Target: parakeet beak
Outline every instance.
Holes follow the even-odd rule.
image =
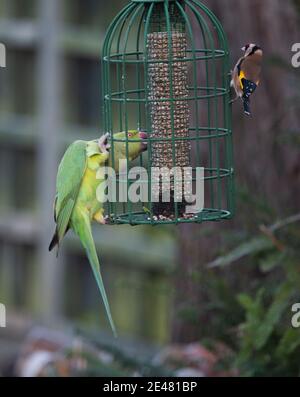
[[[246,50],[246,46],[245,46],[240,49],[245,52]]]
[[[147,141],[148,137],[147,133],[140,131],[139,132],[139,138],[144,141],[141,142],[142,147],[142,151],[146,151],[147,149]]]

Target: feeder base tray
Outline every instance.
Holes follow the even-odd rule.
[[[201,212],[196,214],[184,214],[176,219],[175,217],[165,217],[164,215],[158,216],[152,216],[144,212],[138,212],[130,214],[126,214],[118,215],[111,219],[111,223],[116,224],[120,224],[139,225],[143,224],[156,225],[160,224],[161,225],[187,223],[200,223],[208,221],[219,221],[232,218],[232,214],[228,211],[224,210],[210,209],[205,209]],[[108,219],[108,224],[110,223]]]

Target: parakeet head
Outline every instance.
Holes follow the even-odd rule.
[[[244,51],[246,57],[254,54],[259,53],[261,55],[262,55],[262,51],[261,47],[253,43],[249,43],[251,44],[246,44],[243,48],[242,46],[242,51]]]
[[[147,133],[136,130],[129,130],[128,133],[124,132],[120,132],[113,135],[113,143],[109,146],[113,147],[115,163],[120,160],[127,159],[131,161],[135,159],[143,152],[147,150]],[[128,153],[127,150],[127,136],[128,138]],[[112,160],[112,156],[110,156],[111,161]],[[117,164],[114,165],[117,167]]]

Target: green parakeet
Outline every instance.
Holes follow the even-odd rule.
[[[118,173],[117,164],[120,159],[126,159],[127,150],[126,137],[126,133],[122,132],[114,135],[114,138],[119,141],[114,142],[114,164],[112,164],[112,156],[109,151],[110,146],[108,142],[109,133],[105,135],[98,141],[85,141],[79,140],[70,145],[65,154],[60,164],[57,177],[56,194],[54,209],[55,221],[57,225],[55,233],[49,247],[50,252],[55,246],[59,246],[63,238],[69,229],[73,229],[80,239],[85,249],[102,297],[108,318],[115,336],[116,332],[104,286],[100,270],[100,266],[95,245],[92,234],[91,223],[94,220],[101,224],[105,224],[103,209],[103,204],[97,200],[96,191],[103,180],[97,179],[96,175],[100,167],[109,165],[114,167]],[[129,160],[133,160],[139,156],[141,152],[147,149],[147,145],[145,141],[147,134],[133,130],[128,132],[128,154]]]

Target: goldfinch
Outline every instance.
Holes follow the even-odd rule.
[[[244,107],[244,114],[251,116],[250,103],[250,98],[256,89],[259,84],[260,80],[260,75],[262,67],[263,51],[258,45],[254,44],[248,44],[241,49],[245,52],[245,55],[239,59],[232,73],[232,78],[231,85],[234,89],[237,96],[232,102],[234,102],[241,97]]]

